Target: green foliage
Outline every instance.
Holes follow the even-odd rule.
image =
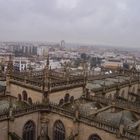
[[[83,60],[87,60],[87,55],[84,53],[81,54],[81,59]]]
[[[76,58],[78,59],[74,60],[74,67],[76,67],[80,66],[81,60],[80,58]]]
[[[90,60],[90,62],[91,68],[95,67],[101,64],[101,59],[97,57],[92,57]]]

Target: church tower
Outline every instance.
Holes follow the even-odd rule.
[[[49,50],[46,55],[46,64],[43,71],[43,86],[42,91],[43,89],[43,93],[44,97],[43,95],[43,100],[44,102],[48,102],[49,100],[50,85],[49,72],[49,64],[50,66],[49,61]]]
[[[13,73],[13,66],[12,55],[9,55],[9,60],[7,65],[6,76],[6,94],[10,94],[10,79]]]

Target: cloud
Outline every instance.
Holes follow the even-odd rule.
[[[103,44],[122,45],[120,46],[140,47],[139,35],[140,37],[140,29],[139,25],[140,21],[139,15],[140,11],[140,1],[136,0],[100,0],[47,0],[0,0],[0,40],[26,40],[59,41],[63,39],[67,42],[82,42]]]

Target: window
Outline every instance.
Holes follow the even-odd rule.
[[[33,121],[29,121],[24,125],[23,132],[23,140],[35,140],[35,125]]]
[[[61,99],[60,98],[59,105],[63,105],[64,101],[65,100]]]
[[[21,101],[22,99],[21,94],[18,94],[18,101]]]
[[[67,93],[64,98],[64,101],[67,103],[68,102],[70,97],[69,93]]]
[[[63,123],[59,120],[55,122],[53,129],[53,140],[65,140],[65,129]]]
[[[73,103],[74,103],[74,96],[71,96],[70,98],[70,102]]]
[[[88,140],[101,140],[101,138],[96,134],[94,134],[90,136]]]
[[[26,101],[27,101],[28,96],[27,98],[27,92],[25,91],[22,92],[23,100]]]
[[[28,101],[31,106],[32,104],[32,100],[29,96]]]

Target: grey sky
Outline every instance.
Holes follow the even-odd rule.
[[[59,41],[63,39],[67,42],[80,42],[98,44],[109,44],[127,46],[136,47],[140,47],[140,11],[140,0],[0,0],[0,40],[3,41],[17,41],[15,40],[22,41],[26,40],[33,41]]]

